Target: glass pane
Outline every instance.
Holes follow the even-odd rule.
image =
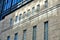
[[[18,40],[18,33],[15,33],[15,37],[14,40]]]
[[[19,19],[20,21],[21,19],[21,15],[23,14],[20,14]]]
[[[12,17],[10,20],[10,26],[12,26]]]
[[[4,3],[4,10],[5,10],[11,7],[11,0],[5,0]]]
[[[17,15],[15,21],[16,23],[19,19]]]
[[[32,13],[34,13],[35,9],[35,7],[32,8]]]
[[[30,16],[30,10],[31,9],[27,10],[27,16]]]
[[[44,23],[44,40],[48,40],[48,21]]]
[[[8,35],[7,40],[10,40],[10,36],[9,37]]]
[[[36,31],[37,27],[35,25],[33,28],[33,40],[36,40]]]
[[[26,40],[26,30],[24,30],[23,33],[23,40]]]
[[[40,9],[40,4],[38,4],[37,6],[37,10],[39,13]]]
[[[13,0],[12,5],[16,4],[17,1],[15,0]]]
[[[22,1],[23,0],[18,0],[18,3]]]
[[[22,0],[13,0],[12,5],[12,6],[16,4],[17,3],[24,1]]]
[[[45,7],[48,7],[48,0],[46,0],[45,3]]]
[[[12,7],[11,6],[11,0],[8,0],[8,8]]]

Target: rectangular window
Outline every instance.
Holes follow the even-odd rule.
[[[23,40],[26,40],[26,30],[24,30],[23,33]]]
[[[35,11],[35,7],[32,7],[32,13],[36,12]]]
[[[16,22],[19,20],[17,15],[15,21]]]
[[[21,20],[22,16],[22,14],[19,15],[19,20]]]
[[[46,0],[45,3],[45,7],[48,7],[48,0]]]
[[[45,22],[44,23],[44,40],[48,40],[48,21],[47,21]]]
[[[15,35],[14,40],[18,40],[18,33],[15,33]]]
[[[27,12],[27,16],[30,16],[31,12],[30,14],[30,9],[28,9]]]
[[[10,20],[10,28],[12,25],[12,17]]]
[[[9,37],[8,35],[7,40],[10,40],[10,36]]]
[[[26,12],[23,12],[23,18],[27,17],[26,16]]]
[[[35,25],[33,28],[33,36],[32,40],[36,40],[36,35],[37,27]]]
[[[40,4],[38,4],[37,7],[37,11],[40,11]]]

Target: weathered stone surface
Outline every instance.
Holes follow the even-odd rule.
[[[15,18],[17,15],[19,16],[20,12],[23,14],[24,11],[26,11],[27,12],[28,9],[32,9],[32,7],[36,7],[37,6],[37,4],[41,4],[41,11],[48,9],[52,6],[53,7],[55,5],[59,4],[60,2],[59,0],[48,0],[48,8],[45,9],[44,5],[45,5],[45,3],[44,4],[45,0],[35,0],[32,2],[26,5],[27,5],[15,11],[15,12],[13,12],[13,13],[5,17],[5,19],[4,20],[0,22],[0,32],[2,32],[2,33],[0,34],[0,38],[1,40],[7,40],[7,36],[10,36],[11,38],[9,39],[14,40],[14,34],[18,32],[18,39],[21,40],[23,39],[23,30],[27,29],[27,35],[26,36],[27,37],[26,40],[32,40],[32,37],[33,37],[33,26],[35,26],[36,25],[37,26],[37,35],[36,35],[36,40],[44,40],[44,23],[45,21],[48,21],[48,40],[60,40],[60,8],[56,8],[46,13],[43,13],[43,12],[42,13],[39,13],[39,15],[38,16],[36,15],[37,17],[35,17],[35,15],[31,14],[31,16],[30,17],[27,17],[24,19],[21,20],[22,20],[17,22],[17,23],[15,23]],[[13,27],[7,30],[5,30],[6,28],[10,27],[9,21],[10,21],[10,18],[13,18],[13,23],[14,25],[12,26]],[[37,12],[34,12],[34,13],[38,14]],[[4,29],[5,31],[3,31]],[[32,11],[32,10],[31,10]],[[41,15],[40,14],[41,14]],[[35,18],[34,18],[35,17]],[[2,31],[3,31],[3,32]]]

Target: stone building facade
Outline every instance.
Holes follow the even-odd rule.
[[[15,11],[9,15],[4,18],[4,19],[0,21],[0,39],[3,40],[60,40],[60,0],[35,0],[30,3]]]

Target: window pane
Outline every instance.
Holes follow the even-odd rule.
[[[37,6],[37,10],[39,13],[40,9],[40,4],[38,4]]]
[[[45,7],[48,7],[48,0],[46,0],[45,3]]]
[[[48,40],[48,21],[44,23],[44,40]]]
[[[4,2],[4,10],[8,9],[7,8],[7,4],[6,0]]]
[[[4,3],[4,10],[5,10],[11,7],[11,0],[5,0]]]
[[[10,40],[10,36],[9,37],[8,35],[7,40]]]
[[[23,15],[24,19],[26,16],[26,12],[24,12]]]
[[[7,5],[9,9],[11,6],[11,0],[8,0],[8,4]]]
[[[17,0],[18,2],[18,3],[22,1],[23,0]]]
[[[33,28],[33,39],[31,40],[36,40],[36,33],[37,29],[36,31],[37,27],[35,25]]]
[[[10,26],[12,26],[12,17],[10,20]]]
[[[15,37],[14,40],[18,40],[18,33],[15,33]]]
[[[17,0],[13,0],[12,5],[16,4],[17,2]]]
[[[4,10],[8,9],[7,8],[7,6],[6,8],[7,4],[4,5]]]
[[[16,23],[19,19],[17,15],[15,21]]]
[[[24,30],[23,33],[23,40],[26,40],[26,30]]]
[[[4,0],[6,1],[7,4],[8,2],[8,0]]]
[[[30,10],[31,9],[27,10],[27,16],[30,16]]]
[[[35,9],[35,7],[32,8],[32,13],[34,13]]]
[[[16,4],[17,3],[24,1],[22,0],[13,0],[12,5],[12,6]]]
[[[19,19],[20,21],[22,17],[21,18],[22,14],[20,14]]]

